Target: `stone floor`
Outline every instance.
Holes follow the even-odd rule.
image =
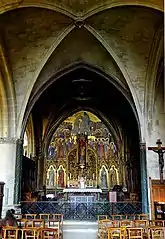
[[[97,222],[81,221],[64,221],[63,230],[63,239],[97,239],[98,226]]]

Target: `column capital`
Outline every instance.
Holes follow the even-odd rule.
[[[19,144],[23,144],[23,139],[19,138],[17,138],[16,143]]]
[[[146,143],[144,142],[140,142],[140,149],[142,150],[146,150]]]
[[[16,143],[18,139],[14,137],[0,137],[0,144],[16,144]]]

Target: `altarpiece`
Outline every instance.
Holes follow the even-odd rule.
[[[96,189],[109,190],[115,186],[123,183],[122,173],[123,169],[120,162],[120,152],[112,135],[104,124],[98,117],[89,112],[80,111],[66,119],[56,130],[52,138],[46,153],[45,168],[45,184],[48,191],[54,190],[57,192],[66,189],[82,188],[91,189]]]

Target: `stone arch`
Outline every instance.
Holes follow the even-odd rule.
[[[0,128],[0,136],[3,137],[7,137],[8,135],[8,109],[7,98],[4,86],[2,79],[2,75],[0,75],[0,123],[1,121]]]
[[[14,137],[15,135],[15,131],[16,125],[15,127],[16,115],[16,106],[15,91],[12,79],[11,72],[10,68],[8,64],[8,60],[6,56],[6,50],[3,45],[2,39],[0,37],[0,61],[1,65],[0,78],[0,88],[2,96],[3,101],[4,119],[4,129],[5,131],[3,136],[6,137]]]
[[[27,120],[32,109],[35,103],[46,89],[53,83],[57,80],[66,75],[76,70],[77,69],[86,69],[90,72],[91,72],[95,73],[104,78],[114,85],[124,96],[126,98],[130,105],[133,111],[138,124],[139,130],[139,138],[141,138],[141,131],[140,124],[141,126],[140,120],[140,116],[139,116],[135,105],[127,91],[120,86],[112,77],[104,73],[103,71],[96,67],[85,62],[77,62],[61,69],[44,84],[35,94],[35,95],[30,102],[30,103],[27,108],[22,125],[22,129],[21,136],[22,134],[22,133],[25,129]]]
[[[146,126],[148,122],[149,122],[153,115],[153,110],[155,98],[155,95],[156,85],[159,79],[159,75],[163,70],[163,60],[162,62],[163,55],[162,57],[163,49],[163,27],[159,27],[155,34],[153,43],[150,51],[150,55],[146,77],[145,92],[145,106],[144,112],[146,119]]]
[[[10,11],[18,8],[29,7],[37,7],[44,8],[59,12],[71,18],[75,19],[79,18],[81,19],[85,19],[101,11],[112,8],[120,6],[126,6],[130,5],[137,6],[142,6],[155,9],[163,12],[164,11],[164,7],[162,1],[154,1],[150,0],[150,1],[139,0],[138,2],[133,0],[127,0],[127,2],[124,0],[118,0],[111,2],[112,1],[108,1],[104,4],[96,4],[96,6],[94,6],[92,10],[90,7],[86,14],[76,14],[76,11],[72,11],[74,10],[70,8],[72,7],[67,7],[67,5],[63,6],[63,7],[57,3],[51,4],[47,3],[42,0],[41,0],[40,4],[37,0],[36,2],[34,1],[30,3],[24,3],[24,1],[17,0],[19,1],[14,1],[10,3],[6,3],[2,4],[0,8],[0,12],[1,14],[7,11]]]

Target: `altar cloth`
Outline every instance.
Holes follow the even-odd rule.
[[[79,188],[67,188],[62,191],[65,193],[102,193],[102,190],[101,189],[93,188],[83,188],[85,189]]]

